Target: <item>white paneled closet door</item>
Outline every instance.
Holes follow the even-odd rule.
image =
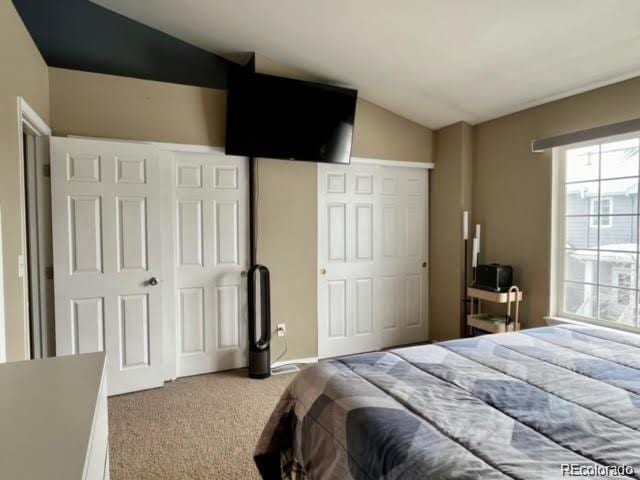
[[[165,215],[163,203],[161,174],[156,151],[147,144],[52,137],[51,144],[52,205],[56,331],[57,355],[74,354],[106,350],[109,394],[113,395],[163,385],[162,308],[161,223]]]
[[[174,192],[174,238],[176,273],[175,296],[177,333],[177,376],[184,376],[247,366],[247,329],[246,272],[248,268],[248,159],[241,157],[226,156],[221,153],[205,153],[171,152]]]
[[[374,218],[379,210],[379,197],[376,193],[376,179],[372,167],[359,165],[343,166],[318,164],[320,172],[318,221],[319,225],[319,291],[318,295],[319,321],[319,357],[329,357],[380,349],[380,310],[378,306],[379,284],[376,280],[376,261],[380,256],[380,244],[375,239],[380,236],[380,223]]]
[[[426,341],[428,337],[427,310],[427,259],[428,245],[427,170],[417,168],[395,167],[358,163],[353,163],[349,166],[319,164],[318,170],[318,355],[323,358],[376,350],[382,347]]]
[[[382,234],[379,240],[382,246],[378,272],[381,284],[381,343],[383,348],[393,346],[422,342],[428,339],[428,210],[428,193],[427,170],[414,168],[380,167],[378,174],[380,178],[381,213],[380,218]]]

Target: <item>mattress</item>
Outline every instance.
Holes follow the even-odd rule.
[[[364,354],[324,361],[301,372],[288,387],[273,412],[257,444],[254,459],[263,479],[328,479],[524,479],[640,477],[640,335],[595,327],[562,325]]]

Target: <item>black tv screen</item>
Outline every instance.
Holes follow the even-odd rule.
[[[357,94],[356,90],[242,71],[237,71],[231,75],[228,88],[226,138],[225,150],[227,154],[245,156],[349,164],[350,160]]]

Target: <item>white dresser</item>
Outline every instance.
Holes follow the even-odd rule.
[[[107,393],[105,359],[104,352],[37,360],[0,364],[0,479],[5,480],[100,480],[109,478]]]

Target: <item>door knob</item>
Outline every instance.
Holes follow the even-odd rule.
[[[427,266],[427,262],[423,262],[422,265],[423,268],[426,268]]]
[[[156,277],[152,277],[148,280],[148,284],[151,286],[155,286],[159,283]]]
[[[320,270],[320,274],[323,275],[327,274],[326,273],[326,269],[325,268],[321,268]]]

